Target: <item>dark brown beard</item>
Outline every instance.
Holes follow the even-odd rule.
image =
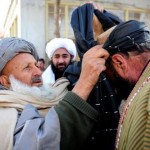
[[[106,72],[106,73],[108,77],[108,78],[110,81],[112,85],[115,89],[117,93],[117,95],[119,98],[120,99],[127,99],[132,90],[135,85],[135,83],[127,79],[123,79],[117,72],[113,66],[114,65],[108,64],[110,65],[106,67],[108,68]]]
[[[55,75],[55,80],[56,80],[61,77],[63,76],[63,74],[67,67],[62,70],[59,69],[54,66],[53,63],[51,63],[52,69]]]
[[[135,85],[136,84],[126,79],[123,79],[123,78],[119,76],[119,75],[115,70],[116,73],[114,75],[114,79],[113,84],[117,92],[118,96],[122,99],[127,99],[128,97]]]

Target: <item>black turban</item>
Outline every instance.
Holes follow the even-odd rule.
[[[123,22],[118,25],[117,26],[112,32],[109,36],[105,43],[103,47],[112,55],[118,52],[123,52],[135,50],[139,51],[143,51],[142,50],[141,46],[147,42],[150,42],[150,32],[148,28],[145,24],[144,22],[140,22],[135,20],[131,20],[129,21]]]

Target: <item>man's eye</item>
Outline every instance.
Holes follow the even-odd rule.
[[[59,56],[55,55],[54,58],[59,58]]]
[[[27,66],[23,69],[28,70],[31,68],[28,66]]]
[[[70,56],[66,55],[64,56],[62,57],[64,58],[68,58]]]
[[[69,55],[63,55],[63,58],[69,58]]]

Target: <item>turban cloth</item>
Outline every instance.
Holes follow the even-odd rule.
[[[5,38],[1,40],[0,41],[0,72],[1,72],[7,63],[9,61],[13,58],[20,53],[29,53],[37,60],[38,60],[38,56],[35,48],[33,44],[25,40],[20,38],[10,37],[9,38]]]
[[[110,13],[105,10],[104,13],[100,12],[98,9],[94,9],[93,5],[91,4],[85,4],[75,9],[72,14],[71,21],[71,25],[73,29],[75,37],[77,50],[78,52],[79,57],[82,58],[85,52],[92,47],[98,44],[96,40],[95,42],[93,30],[93,25],[92,23],[93,19],[93,15],[95,15],[98,19],[99,22],[102,26],[104,31],[105,31],[114,26],[120,23],[121,21],[121,19],[114,15]]]
[[[100,119],[96,125],[93,132],[92,133],[88,140],[84,149],[93,149],[95,150],[99,148],[109,150],[114,148],[116,133],[118,125],[119,117],[119,113],[118,109],[119,101],[113,88],[106,77],[104,72],[100,74],[100,79],[97,84],[91,92],[87,101],[89,103],[98,111],[100,115]],[[103,30],[104,31],[120,23],[120,19],[112,14],[111,14],[106,11],[103,13],[98,10],[94,10],[94,8],[92,4],[83,4],[85,5],[79,7],[73,11],[71,19],[71,24],[74,32],[77,50],[81,61],[73,63],[67,68],[64,75],[68,78],[71,83],[74,83],[71,85],[75,85],[77,78],[80,73],[80,69],[82,62],[82,58],[85,52],[87,51],[94,46],[98,44],[94,37],[93,22],[93,16],[97,17],[100,24],[102,24]]]
[[[75,60],[76,56],[76,47],[74,43],[71,39],[61,38],[56,38],[52,39],[47,45],[46,48],[47,57],[48,56],[50,60],[56,50],[60,48],[64,48],[73,56],[73,60]]]
[[[117,26],[111,33],[105,43],[103,47],[112,55],[118,52],[123,52],[135,50],[139,51],[143,51],[142,50],[141,46],[145,43],[148,42],[150,42],[150,33],[148,28],[145,24],[144,22],[140,22],[135,20],[131,20],[129,21],[123,22],[118,25]]]

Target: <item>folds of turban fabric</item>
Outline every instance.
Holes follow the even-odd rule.
[[[133,50],[135,49],[139,51],[143,51],[142,50],[140,46],[141,44],[141,47],[143,43],[150,41],[150,31],[147,26],[146,26],[144,22],[140,22],[135,20],[128,20],[130,21],[123,22],[118,25],[117,26],[111,33],[104,45],[103,47],[112,55],[118,52],[123,52]]]

